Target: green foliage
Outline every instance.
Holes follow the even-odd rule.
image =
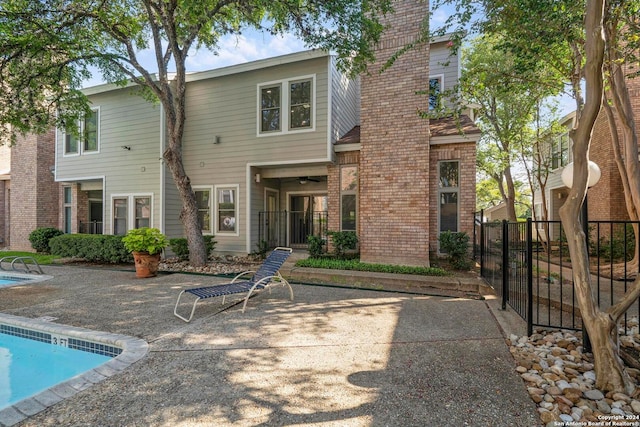
[[[598,243],[590,240],[589,247],[592,256],[600,256],[603,260],[620,262],[625,261],[629,261],[633,259],[635,252],[635,237],[632,224],[624,224],[624,227],[616,227],[612,237],[601,237]],[[590,237],[594,238],[593,226],[590,226]]]
[[[326,241],[319,236],[309,235],[307,239],[308,243],[308,249],[310,258],[319,258],[324,252],[324,246],[326,245]]]
[[[168,245],[168,242],[166,236],[160,232],[160,230],[156,228],[142,227],[143,228],[132,229],[128,231],[126,235],[122,238],[122,242],[127,250],[134,252],[146,252],[152,255],[159,253]]]
[[[52,254],[62,257],[78,258],[83,259],[89,262],[104,263],[128,263],[133,261],[130,251],[126,249],[122,241],[124,237],[115,235],[79,234],[64,234],[52,239],[50,243]]]
[[[468,270],[471,266],[469,255],[470,246],[469,241],[470,239],[468,234],[464,232],[456,232],[446,231],[441,233],[439,239],[441,252],[446,253],[451,266],[459,270]]]
[[[52,264],[55,259],[60,258],[56,255],[37,253],[28,252],[20,251],[0,251],[0,258],[9,257],[32,257],[37,261],[39,265],[48,265]]]
[[[295,266],[302,267],[344,270],[372,272],[419,275],[434,276],[445,276],[449,274],[441,268],[429,267],[417,267],[393,265],[363,263],[358,260],[343,260],[332,258],[309,258],[302,260],[298,260]]]
[[[50,246],[50,240],[54,237],[64,234],[61,230],[51,227],[47,227],[45,228],[39,228],[31,232],[29,236],[29,240],[34,250],[38,252],[45,253],[51,253]]]
[[[346,258],[346,250],[355,250],[357,247],[358,239],[356,233],[353,231],[328,231],[327,234],[332,237],[332,242],[334,249],[334,253],[337,258],[342,259]]]
[[[176,256],[182,260],[187,260],[189,257],[189,250],[188,243],[186,238],[173,238],[169,239],[168,243],[171,250]],[[208,256],[214,251],[217,241],[215,241],[213,235],[205,235],[203,237],[205,242],[205,246]]]
[[[256,245],[256,251],[253,253],[261,258],[259,259],[265,259],[269,248],[268,242],[265,240],[260,240]]]

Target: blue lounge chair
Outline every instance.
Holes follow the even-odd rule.
[[[182,290],[178,297],[174,310],[174,315],[186,322],[190,322],[193,317],[197,303],[202,299],[223,296],[222,305],[227,295],[247,293],[243,305],[242,312],[244,313],[249,298],[255,291],[262,290],[278,284],[289,288],[291,301],[293,298],[293,291],[288,281],[281,276],[279,270],[293,251],[289,248],[278,247],[272,251],[261,266],[256,272],[248,271],[239,274],[228,284],[215,285]],[[196,298],[193,304],[190,316],[187,318],[180,315],[177,311],[182,295],[186,293],[193,294]],[[254,273],[250,279],[246,280],[238,280],[250,273]]]

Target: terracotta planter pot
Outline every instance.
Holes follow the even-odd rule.
[[[134,250],[133,254],[135,263],[136,271],[136,277],[143,278],[156,277],[161,256],[160,253],[152,255],[146,252],[135,252]]]

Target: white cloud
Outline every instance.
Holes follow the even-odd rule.
[[[190,52],[186,65],[188,71],[202,71],[273,57],[304,50],[304,44],[292,35],[276,36],[272,36],[256,32],[245,35],[235,36],[227,36],[220,41],[219,46],[215,53],[206,49]]]
[[[190,51],[186,61],[186,67],[188,72],[204,71],[287,54],[304,50],[306,49],[303,42],[292,35],[275,36],[256,31],[248,31],[238,36],[226,36],[221,39],[217,49],[213,51],[204,48]],[[158,69],[155,64],[155,54],[149,49],[139,52],[139,58],[142,64],[150,71],[154,72]],[[96,86],[105,82],[101,75],[96,69],[92,78],[84,82],[84,87]]]

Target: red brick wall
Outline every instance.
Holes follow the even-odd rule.
[[[54,182],[54,178],[50,168],[55,165],[54,154],[55,132],[52,130],[42,135],[29,135],[25,137],[20,137],[12,150],[11,167],[11,185],[12,189],[10,198],[11,250],[33,250],[27,236],[38,227],[58,227],[58,193],[58,184]]]
[[[429,222],[432,211],[429,207],[429,146],[428,121],[416,115],[417,109],[426,109],[427,99],[414,93],[428,87],[429,67],[428,47],[411,51],[400,57],[391,68],[380,74],[378,69],[390,56],[417,36],[421,25],[428,12],[428,2],[416,0],[399,0],[394,3],[395,13],[387,18],[388,27],[377,49],[377,63],[361,81],[361,136],[360,181],[360,249],[362,262],[378,262],[409,265],[429,265]]]
[[[10,237],[9,228],[9,219],[8,215],[10,187],[10,180],[0,180],[0,247],[4,247],[9,245],[9,235]]]
[[[599,182],[589,190],[588,199],[589,220],[628,220],[629,216],[626,208],[624,192],[618,168],[614,160],[610,127],[604,111],[601,111],[594,126],[590,150],[590,159],[598,164],[602,172],[602,176]],[[636,78],[627,80],[628,89],[636,119],[636,131],[640,136],[640,79]],[[622,134],[618,124],[618,136],[622,142]]]

